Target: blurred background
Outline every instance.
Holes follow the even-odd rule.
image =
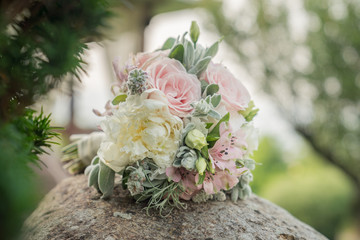
[[[69,176],[62,168],[59,160],[61,156],[60,148],[68,143],[68,137],[75,133],[89,133],[96,130],[101,119],[92,113],[92,109],[103,111],[106,101],[112,98],[109,85],[116,79],[111,66],[115,58],[124,63],[132,52],[153,51],[159,48],[168,37],[176,37],[189,29],[192,20],[196,20],[200,26],[200,43],[208,46],[219,38],[224,37],[215,61],[223,63],[247,88],[260,111],[255,120],[255,125],[260,131],[260,147],[253,157],[259,164],[254,172],[254,180],[252,186],[254,193],[279,205],[329,238],[343,240],[360,239],[360,7],[360,1],[356,0],[226,0],[222,1],[210,0],[187,1],[183,0],[126,0],[120,1],[109,1],[108,6],[113,15],[107,22],[108,26],[104,31],[104,40],[88,43],[89,50],[82,57],[87,64],[85,68],[87,73],[80,76],[81,82],[71,75],[67,75],[60,85],[39,100],[34,107],[38,109],[42,107],[46,113],[52,113],[52,125],[65,127],[62,146],[54,147],[53,154],[42,156],[42,160],[47,166],[41,170],[35,167],[35,203],[60,181]]]

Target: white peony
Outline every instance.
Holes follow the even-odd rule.
[[[101,122],[101,129],[105,132],[106,136],[98,151],[98,155],[102,161],[116,172],[123,170],[128,165],[145,158],[151,158],[163,171],[167,167],[171,166],[180,143],[183,124],[180,118],[172,115],[169,110],[163,95],[156,90],[148,90],[139,96],[128,96],[126,102],[119,104],[119,108],[113,111],[113,116],[107,116],[105,120]]]

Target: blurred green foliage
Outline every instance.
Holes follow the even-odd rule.
[[[111,15],[105,0],[55,1],[35,1],[5,0],[0,2],[0,152],[0,220],[0,239],[15,239],[19,237],[22,222],[38,201],[38,190],[32,176],[31,163],[40,166],[38,155],[46,152],[53,142],[51,138],[59,136],[50,125],[50,116],[45,116],[42,112],[38,114],[27,108],[50,90],[58,85],[65,75],[69,74],[77,76],[85,63],[82,59],[84,52],[87,48],[86,42],[96,39],[102,35],[99,28],[105,26],[106,19]]]
[[[352,220],[352,206],[355,200],[354,190],[354,186],[344,174],[332,165],[324,162],[305,144],[292,152],[284,152],[280,145],[276,140],[269,137],[264,137],[260,143],[259,150],[255,153],[254,158],[257,162],[262,164],[255,169],[254,173],[254,180],[251,185],[255,193],[273,202],[286,209],[292,214],[301,220],[310,225],[331,239],[342,229],[347,222]],[[288,160],[288,156],[297,156],[293,159]]]
[[[225,36],[224,40],[237,56],[241,64],[253,77],[259,83],[261,87],[279,106],[283,115],[322,157],[344,171],[357,186],[360,197],[360,129],[360,110],[359,106],[360,94],[360,25],[358,24],[360,16],[360,1],[346,0],[298,1],[298,15],[294,15],[291,4],[274,3],[264,0],[246,1],[244,8],[232,9],[238,14],[225,14],[216,8],[209,9],[214,30]],[[307,27],[301,28],[295,26],[301,22],[309,23]],[[302,16],[301,20],[295,19]]]
[[[296,1],[289,1],[245,0],[240,7],[226,8],[225,3],[221,6],[208,8],[210,15],[210,29],[224,36],[224,40],[237,58],[241,66],[247,71],[258,84],[259,89],[263,90],[278,106],[282,115],[307,142],[316,153],[319,159],[327,161],[344,173],[345,178],[352,182],[354,195],[356,200],[350,212],[360,224],[360,72],[360,1],[346,0],[328,0],[314,1],[310,0]],[[328,216],[327,227],[313,224],[332,237],[336,228],[331,226],[338,223],[333,217],[342,209],[336,206],[332,206],[335,215],[331,216],[324,212],[323,216]],[[308,174],[315,174],[312,179],[314,186],[321,187],[324,181],[330,182],[335,180],[325,178],[325,173],[309,171]],[[324,209],[330,201],[325,197],[331,197],[329,192],[323,192]],[[335,174],[333,178],[343,182],[343,177]],[[348,203],[347,199],[338,199],[339,203]],[[294,183],[290,179],[282,184]],[[334,183],[333,189],[339,185]],[[299,186],[298,190],[306,190]],[[347,191],[345,186],[344,195]]]

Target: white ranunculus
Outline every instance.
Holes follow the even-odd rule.
[[[105,120],[101,123],[101,129],[106,133],[106,138],[102,143],[98,152],[98,155],[105,164],[117,172],[121,171],[128,165],[145,158],[150,158],[162,169],[171,166],[173,162],[176,151],[177,152],[181,138],[181,132],[183,125],[181,119],[171,114],[165,100],[157,99],[163,95],[154,93],[154,90],[149,90],[138,96],[128,96],[126,102],[119,104],[119,109],[114,110],[112,116],[107,116]]]

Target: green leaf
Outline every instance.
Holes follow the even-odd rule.
[[[188,72],[192,74],[194,74],[198,76],[205,70],[206,70],[207,67],[211,60],[211,57],[209,56],[207,57],[206,57],[202,59],[198,62],[197,62],[195,66],[191,68]]]
[[[101,198],[103,199],[107,198],[112,195],[113,190],[114,186],[114,181],[115,173],[112,169],[107,166],[101,161],[99,166],[100,166],[98,178],[98,182],[99,188],[103,195]]]
[[[209,142],[217,141],[220,137],[216,136],[212,136],[208,135],[206,139],[208,143]]]
[[[127,184],[126,184],[128,180],[129,174],[130,176],[131,171],[125,169],[123,172],[122,179],[122,187],[123,189],[127,189]]]
[[[208,157],[209,159],[208,148],[209,147],[205,146],[201,149],[201,155],[202,153],[203,157],[207,159]]]
[[[206,129],[212,128],[210,127],[215,123],[206,123]]]
[[[196,21],[192,21],[190,29],[190,37],[193,43],[194,43],[195,45],[198,40],[200,34],[200,30],[198,24],[197,25]]]
[[[259,109],[255,109],[251,111],[245,118],[247,122],[253,121],[251,120],[256,116],[259,111]]]
[[[199,178],[197,184],[198,185],[202,184],[205,178],[205,174],[206,176],[205,172],[204,174],[200,175],[202,174],[199,174]]]
[[[127,97],[127,96],[126,94],[122,94],[117,96],[112,100],[112,104],[115,105],[117,105],[121,102],[125,102]]]
[[[209,148],[211,148],[220,137],[220,131],[219,133],[220,128],[220,124],[224,122],[228,122],[230,118],[230,114],[228,112],[224,117],[219,120],[219,121],[209,134],[208,133],[207,140],[209,144]]]
[[[181,63],[183,62],[184,52],[184,46],[181,44],[179,44],[174,47],[173,48],[170,53],[169,56],[169,58],[172,58],[177,60],[181,62]]]
[[[164,50],[171,49],[174,45],[176,41],[176,39],[171,37],[167,39],[163,45],[161,49],[162,50]]]
[[[222,98],[221,95],[218,94],[214,94],[211,98],[211,103],[215,109],[217,106],[218,106]]]
[[[216,84],[211,84],[207,86],[204,92],[204,95],[207,96],[211,96],[219,91],[219,86]]]
[[[95,165],[90,165],[89,167],[91,166],[92,168],[89,175],[88,180],[88,186],[90,187],[94,185],[95,185],[96,182],[97,184],[99,172],[99,164]]]

